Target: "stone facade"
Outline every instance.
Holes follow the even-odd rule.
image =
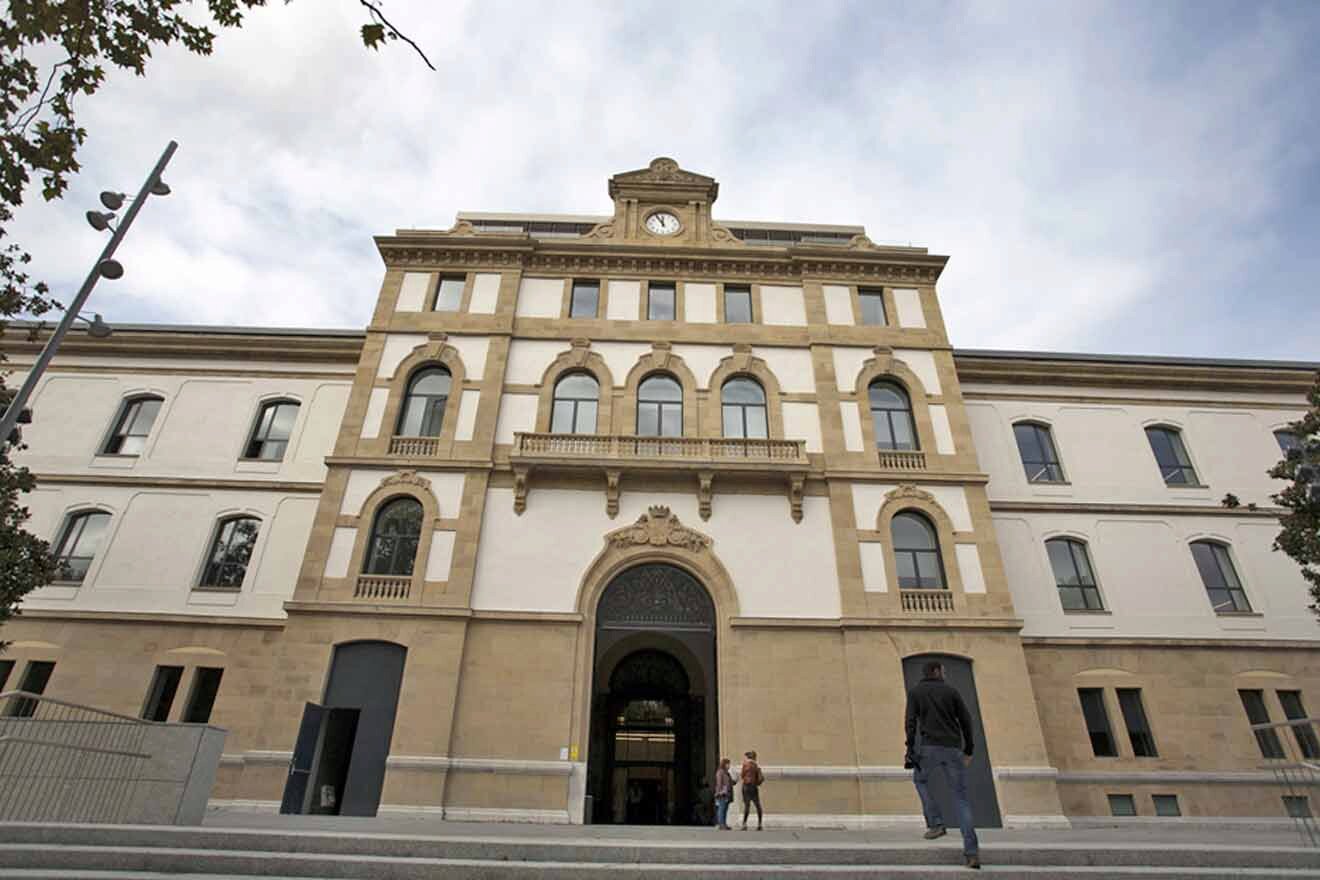
[[[25,460],[41,479],[32,522],[59,543],[71,515],[95,508],[111,519],[86,579],[40,590],[5,630],[15,685],[29,660],[57,662],[47,693],[137,713],[156,665],[225,670],[211,720],[231,730],[215,799],[273,805],[283,797],[304,708],[343,691],[336,646],[386,644],[407,649],[391,709],[357,715],[359,730],[385,730],[378,778],[339,784],[346,808],[433,810],[455,818],[582,822],[590,799],[598,822],[626,815],[600,746],[615,736],[609,676],[630,656],[659,651],[678,662],[687,691],[667,704],[679,721],[665,797],[697,797],[677,776],[755,747],[766,767],[770,820],[848,826],[920,821],[903,760],[904,660],[934,655],[970,662],[984,735],[986,793],[1005,824],[1048,824],[1109,813],[1106,794],[1131,793],[1148,816],[1151,794],[1177,794],[1184,815],[1283,817],[1278,790],[1263,771],[1236,690],[1262,688],[1278,721],[1280,690],[1317,697],[1316,636],[1298,572],[1268,553],[1271,432],[1300,413],[1311,368],[954,351],[934,291],[946,258],[872,243],[859,227],[776,226],[780,244],[749,244],[767,226],[713,221],[716,182],[663,159],[611,179],[612,217],[461,216],[451,231],[403,231],[376,239],[386,269],[376,309],[364,334],[127,328],[107,343],[74,337],[41,385]],[[711,600],[712,620],[673,624],[654,597],[655,626],[597,621],[601,597],[620,574],[651,564],[694,578]],[[262,529],[238,589],[197,590],[213,526],[239,511],[259,519]],[[1062,611],[1043,541],[1063,535],[1088,545],[1105,607],[1085,614]],[[1208,537],[1232,548],[1252,611],[1216,615],[1183,545]],[[917,514],[937,541],[940,590],[900,585],[893,519]],[[249,412],[280,396],[302,403],[283,461],[245,461]],[[119,402],[149,392],[165,401],[138,457],[99,454]],[[1183,429],[1200,475],[1195,486],[1166,487],[1140,433],[1155,423]],[[1022,420],[1051,427],[1069,481],[1026,482],[1012,430]],[[402,498],[421,523],[407,569],[377,570],[381,512]],[[907,394],[914,442],[909,450],[879,443],[868,394],[877,381]],[[725,382],[750,378],[764,393],[764,435],[730,436],[723,419]],[[597,385],[594,420],[574,433],[552,432],[557,383],[578,374]],[[674,437],[638,436],[645,380],[660,373],[678,382]],[[422,369],[444,369],[450,385],[432,413],[439,428],[405,434],[410,384]],[[1140,688],[1160,757],[1136,757],[1126,743],[1115,688]],[[1094,757],[1076,690],[1105,690],[1119,754]],[[725,298],[746,289],[752,322],[730,322]],[[655,301],[673,284],[673,318],[648,319]],[[646,224],[658,212],[676,217],[677,233],[658,236]],[[1227,490],[1261,506],[1229,512],[1214,502]],[[19,364],[34,350],[9,332],[6,344]],[[574,308],[574,290],[586,281],[595,311]],[[642,790],[657,779],[648,766],[625,778]],[[1159,573],[1161,597],[1142,581],[1142,566]],[[879,302],[885,323],[864,323]]]

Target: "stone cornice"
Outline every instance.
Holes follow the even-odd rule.
[[[1017,356],[985,356],[955,350],[954,358],[959,380],[964,383],[996,383],[1017,385],[1161,388],[1166,389],[1196,389],[1213,392],[1260,392],[1305,394],[1314,381],[1315,367],[1300,363],[1295,367],[1279,365],[1243,365],[1204,363],[1179,363],[1066,358],[1028,353]]]
[[[293,333],[246,331],[241,328],[175,328],[163,326],[158,329],[116,328],[112,336],[105,339],[92,338],[82,328],[71,330],[60,346],[60,354],[107,357],[177,358],[241,361],[312,362],[356,365],[360,357],[364,335],[305,332]],[[54,329],[51,324],[34,332],[30,325],[12,322],[0,332],[0,346],[7,355],[37,355]]]

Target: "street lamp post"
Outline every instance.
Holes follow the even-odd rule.
[[[114,279],[122,276],[124,268],[112,257],[149,194],[166,195],[170,190],[161,180],[161,175],[177,148],[177,142],[170,141],[136,196],[99,257],[92,267],[77,294],[15,395],[9,402],[0,421],[0,443],[8,442],[5,438],[10,437],[32,393],[67,332],[77,318],[99,278],[104,277]],[[108,228],[113,215],[88,212],[88,218],[94,227],[102,230]],[[111,208],[111,201],[122,204],[122,195],[104,193],[102,203]]]

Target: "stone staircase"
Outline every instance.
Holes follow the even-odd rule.
[[[634,839],[513,834],[470,825],[460,834],[421,836],[376,833],[183,827],[0,823],[0,877],[76,880],[162,880],[166,878],[350,878],[354,880],[509,880],[526,877],[541,880],[676,880],[680,878],[776,878],[848,880],[887,877],[909,880],[977,876],[963,867],[955,835],[934,844],[833,840],[824,842],[787,839],[782,835],[721,835],[696,829],[685,839],[648,838],[646,829],[635,829]],[[1292,846],[1189,843],[1125,843],[1118,833],[1111,842],[1076,841],[1053,843],[1031,841],[983,843],[984,875],[1032,878],[1160,878],[1164,880],[1248,880],[1252,878],[1320,878],[1320,850]]]

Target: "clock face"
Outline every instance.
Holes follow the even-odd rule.
[[[659,211],[647,216],[645,223],[646,229],[656,235],[668,236],[677,233],[680,228],[679,220],[673,213]]]

